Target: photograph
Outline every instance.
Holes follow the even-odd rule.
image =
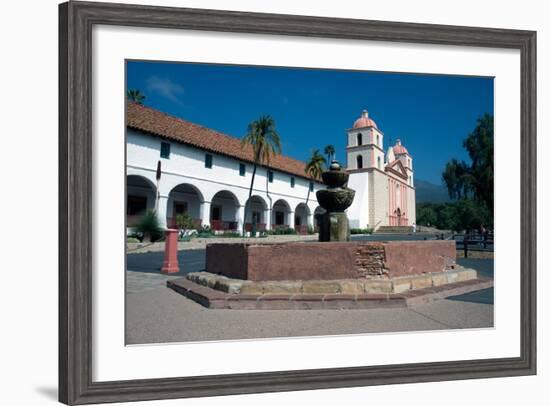
[[[126,223],[120,237],[125,239],[125,334],[125,345],[367,334],[494,328],[494,77],[484,76],[289,67],[127,59],[125,63],[125,94],[119,97],[125,108],[125,184]]]

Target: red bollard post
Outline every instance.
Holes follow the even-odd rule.
[[[179,268],[177,255],[178,251],[178,230],[174,229],[167,229],[165,232],[165,250],[164,261],[161,269],[161,273],[167,273],[165,274],[175,273],[179,273]]]

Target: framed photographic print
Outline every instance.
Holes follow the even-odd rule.
[[[60,251],[59,398],[66,405],[524,375],[536,374],[536,189],[536,155],[535,32],[527,31],[98,3],[70,2],[59,5]]]

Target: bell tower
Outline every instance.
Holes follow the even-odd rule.
[[[384,167],[383,134],[378,128],[374,120],[370,118],[367,110],[363,110],[360,117],[354,123],[353,127],[347,131],[347,145],[346,149],[347,155],[347,170],[356,170],[376,168],[383,171]]]

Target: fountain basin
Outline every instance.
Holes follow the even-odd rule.
[[[355,194],[355,191],[351,189],[339,187],[340,188],[329,189],[325,189],[317,191],[316,194],[317,199],[321,207],[322,207],[329,212],[342,212],[352,205]]]

